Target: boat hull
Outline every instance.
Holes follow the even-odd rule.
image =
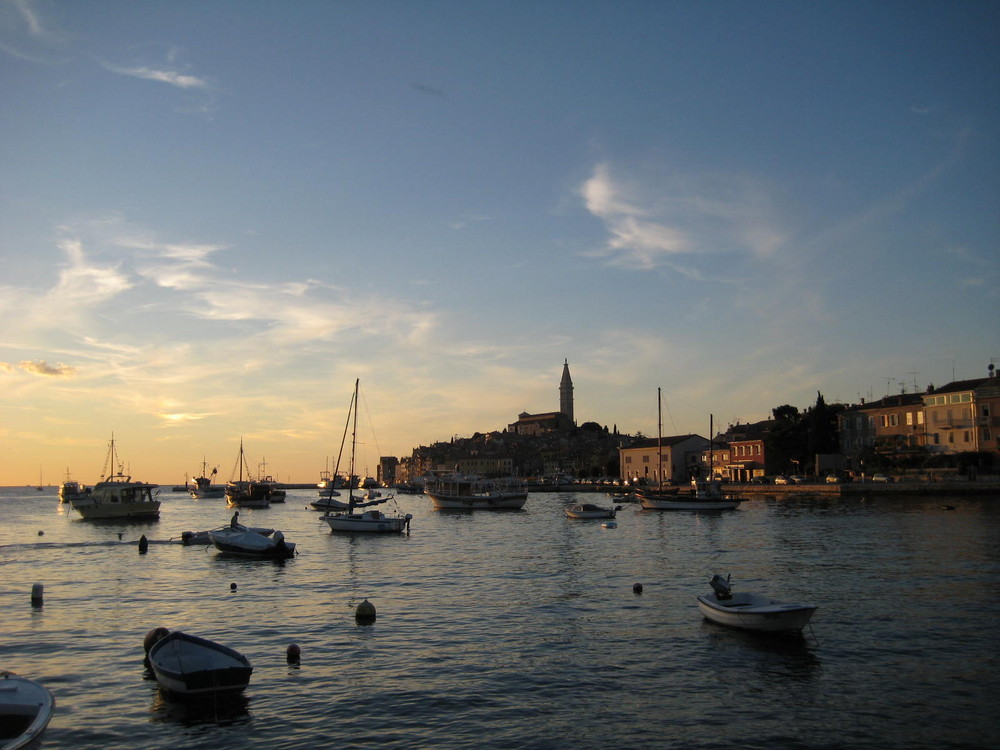
[[[567,517],[575,519],[611,519],[615,517],[617,511],[614,509],[603,508],[588,504],[584,504],[565,508],[565,513]]]
[[[652,510],[684,510],[707,511],[736,509],[741,501],[737,499],[701,500],[694,498],[685,498],[681,496],[676,495],[668,497],[643,496],[640,501],[642,508]]]
[[[162,688],[177,695],[190,696],[205,694],[232,693],[243,691],[248,685],[253,669],[247,657],[232,648],[175,630],[150,647],[148,660],[158,683]]]
[[[462,495],[456,496],[436,494],[430,491],[425,491],[430,498],[434,507],[438,509],[487,509],[491,510],[522,509],[527,499],[527,493],[501,493],[490,495]]]
[[[372,533],[398,533],[407,529],[412,516],[408,513],[404,516],[387,516],[377,511],[358,514],[351,514],[341,513],[324,516],[324,519],[333,531]]]
[[[210,539],[216,548],[221,552],[232,555],[257,558],[285,559],[295,556],[295,543],[285,542],[283,536],[274,535],[278,538],[268,538],[250,531],[244,532],[223,530],[209,532]]]
[[[776,633],[801,631],[810,621],[817,608],[813,605],[796,603],[782,603],[760,595],[741,593],[733,594],[730,599],[720,600],[715,593],[698,596],[698,606],[705,618],[722,625],[745,630]]]
[[[48,689],[38,683],[10,672],[0,671],[0,746],[5,750],[17,750],[35,746],[50,720],[55,708],[55,701]]]
[[[92,497],[72,500],[71,505],[84,519],[91,520],[118,519],[155,519],[159,517],[160,502],[158,500],[138,502],[103,502]]]

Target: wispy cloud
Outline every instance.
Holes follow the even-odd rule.
[[[786,242],[785,232],[775,219],[768,190],[756,181],[735,176],[722,177],[709,175],[695,176],[663,173],[621,178],[609,163],[597,164],[579,191],[586,209],[603,222],[609,235],[606,246],[596,253],[609,258],[611,263],[645,271],[670,263],[670,258],[685,255],[699,255],[729,252],[763,258],[772,257]]]
[[[145,66],[124,67],[102,62],[103,67],[111,72],[140,79],[166,83],[182,89],[209,90],[211,86],[207,79],[192,75],[182,73],[175,70],[156,68]]]
[[[45,360],[25,360],[18,363],[16,366],[5,362],[0,362],[0,371],[10,374],[20,370],[30,374],[46,377],[71,377],[77,374],[76,368],[64,364],[60,362],[50,366]]]

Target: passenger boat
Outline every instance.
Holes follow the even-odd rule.
[[[205,499],[220,498],[224,496],[224,487],[212,485],[212,479],[217,475],[218,467],[213,468],[210,474],[207,473],[207,462],[203,459],[203,468],[200,476],[194,478],[194,487],[190,488],[189,492],[191,496],[196,499]]]
[[[239,469],[238,479],[227,482],[224,492],[229,507],[256,508],[266,508],[270,506],[270,499],[271,485],[266,483],[253,480],[246,460],[243,443],[241,438],[238,460]],[[246,470],[246,479],[244,479],[244,470]]]
[[[11,672],[0,671],[0,750],[19,750],[23,748],[35,747],[51,718],[55,707],[55,700],[47,688],[36,682]]]
[[[575,519],[610,519],[615,517],[618,510],[620,510],[620,506],[609,508],[602,507],[594,504],[586,503],[578,503],[564,509],[566,516]]]
[[[209,640],[177,631],[172,631],[155,642],[149,650],[147,659],[159,685],[168,692],[183,696],[239,692],[247,688],[253,668],[246,656],[231,648]]]
[[[527,488],[523,482],[512,480],[490,480],[453,474],[439,477],[427,483],[424,492],[430,497],[435,509],[522,509],[527,499]]]
[[[396,533],[408,530],[412,514],[387,515],[377,510],[371,510],[356,514],[355,509],[384,504],[394,498],[391,494],[384,498],[376,491],[370,489],[365,494],[365,501],[357,500],[354,495],[354,482],[350,481],[348,489],[348,498],[345,509],[338,512],[327,512],[322,519],[329,525],[332,531],[378,533]],[[353,396],[349,406],[347,423],[342,442],[346,439],[347,427],[353,424],[350,452],[350,477],[354,477],[356,442],[357,444],[357,423],[359,380],[356,379]]]
[[[272,537],[268,537],[250,530],[240,531],[229,528],[225,528],[209,532],[209,537],[214,545],[220,552],[247,557],[281,559],[292,558],[295,554],[295,544],[284,540],[284,534],[280,531],[275,531]]]
[[[761,594],[741,592],[733,593],[729,579],[715,574],[709,582],[714,592],[701,595],[697,598],[699,608],[706,618],[719,624],[751,631],[778,633],[801,631],[810,621],[817,608],[815,605],[798,603],[783,603]]]
[[[84,519],[91,520],[114,519],[155,519],[159,517],[160,500],[156,499],[159,493],[152,493],[159,485],[143,482],[133,481],[131,476],[124,474],[122,466],[118,462],[114,438],[112,435],[101,481],[97,482],[92,489],[70,500],[72,507],[79,512]]]

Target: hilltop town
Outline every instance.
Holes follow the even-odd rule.
[[[577,424],[574,411],[574,389],[567,360],[559,384],[559,409],[551,412],[521,414],[504,428],[418,447],[406,458],[382,457],[378,479],[388,484],[409,482],[429,475],[453,472],[491,477],[510,476],[531,477],[544,482],[569,478],[626,481],[630,483],[685,482],[694,477],[711,475],[733,482],[767,481],[776,476],[852,477],[883,473],[888,476],[924,473],[992,473],[1000,463],[1000,381],[991,363],[986,377],[927,387],[923,393],[902,393],[859,404],[827,404],[819,392],[814,403],[803,410],[788,404],[774,406],[771,419],[749,424],[731,424],[709,438],[694,434],[653,437],[626,434],[591,421]]]

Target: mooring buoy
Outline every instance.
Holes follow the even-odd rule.
[[[171,632],[167,628],[160,626],[149,631],[144,638],[143,645],[145,653],[148,654],[149,650],[160,640]]]
[[[43,596],[44,586],[40,583],[36,583],[32,585],[31,596],[31,602],[33,606],[43,606]]]
[[[289,663],[299,663],[301,651],[299,645],[293,643],[288,646],[286,650],[286,658]]]
[[[149,545],[149,541],[145,535],[141,535],[141,536],[138,542],[138,548],[139,554],[146,554],[148,550]]]
[[[237,585],[238,584],[234,582],[230,584],[230,590],[232,591],[236,591],[238,587]]]
[[[376,619],[376,608],[366,599],[357,606],[355,613],[356,620],[358,624],[367,625],[374,623]]]
[[[634,594],[641,594],[643,590],[643,585],[640,583],[635,583],[632,588]]]

